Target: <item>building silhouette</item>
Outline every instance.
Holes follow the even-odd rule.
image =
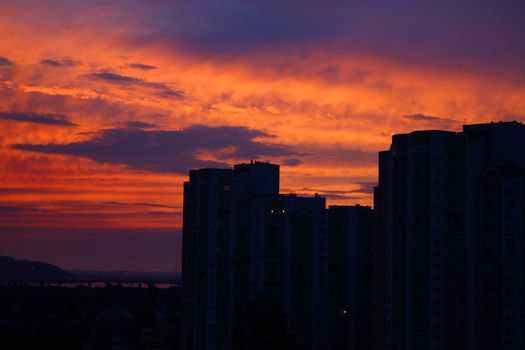
[[[523,336],[525,332],[523,320],[525,313],[523,300],[524,272],[523,252],[524,212],[525,126],[517,122],[465,125],[462,132],[420,131],[393,136],[390,150],[379,154],[379,184],[375,191],[375,207],[380,235],[384,236],[385,256],[385,314],[377,314],[377,321],[385,320],[385,349],[522,349],[525,345]]]
[[[382,291],[377,286],[377,278],[381,277],[381,266],[377,266],[379,261],[378,250],[376,246],[376,234],[373,212],[369,206],[329,206],[328,211],[328,279],[327,303],[328,311],[328,339],[323,349],[376,349],[372,340],[378,337],[377,331],[379,327],[372,323],[377,319],[373,317],[376,309],[381,307],[382,296],[375,293]]]
[[[185,298],[183,349],[351,349],[368,350],[525,349],[525,238],[525,125],[517,122],[464,125],[462,132],[431,130],[394,135],[390,149],[379,153],[378,185],[374,190],[374,210],[364,206],[326,206],[325,198],[279,194],[279,166],[258,162],[236,165],[230,169],[203,169],[190,171],[190,180],[184,186],[183,256],[182,286]]]
[[[238,254],[235,249],[237,238],[237,215],[241,199],[248,197],[269,198],[278,195],[279,183],[279,168],[275,165],[260,163],[238,165],[233,169],[205,169],[190,171],[190,181],[184,184],[183,244],[182,259],[182,283],[186,310],[183,335],[184,347],[188,349],[230,349],[235,319],[236,304],[236,275],[234,271],[234,262]]]
[[[183,243],[183,287],[186,300],[184,343],[184,349],[233,349],[252,348],[255,341],[274,345],[267,349],[284,346],[289,349],[347,349],[358,336],[357,317],[361,311],[358,304],[358,283],[365,266],[350,260],[354,253],[362,250],[358,245],[367,242],[359,237],[370,233],[372,210],[368,207],[332,207],[326,209],[325,198],[320,196],[306,197],[279,194],[279,167],[270,163],[253,162],[249,164],[235,165],[233,169],[203,169],[190,172],[190,181],[185,183]],[[253,310],[265,317],[277,318],[281,311],[284,316],[284,328],[266,332],[267,340],[263,336],[260,325],[246,311]],[[274,312],[261,313],[260,304],[272,306]]]

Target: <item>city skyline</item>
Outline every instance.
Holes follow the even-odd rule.
[[[379,179],[374,191],[374,206],[326,206],[325,197],[305,197],[279,193],[279,165],[257,162],[236,165],[231,169],[194,169],[184,187],[182,286],[185,303],[183,342],[184,349],[320,349],[521,349],[524,345],[525,238],[525,125],[517,121],[464,125],[461,132],[422,130],[393,135],[390,148],[379,153]],[[262,304],[273,312],[261,312]]]
[[[426,129],[460,130],[460,125],[505,120],[525,121],[525,47],[522,39],[524,6],[520,1],[484,2],[441,1],[432,5],[413,1],[348,4],[337,1],[279,2],[205,1],[203,6],[178,1],[42,1],[26,0],[0,2],[0,160],[0,255],[47,261],[70,269],[119,270],[173,270],[179,261],[182,220],[182,185],[190,169],[226,166],[255,159],[282,164],[282,191],[303,195],[324,194],[329,204],[372,204],[372,189],[377,180],[377,152],[388,148],[391,135]]]

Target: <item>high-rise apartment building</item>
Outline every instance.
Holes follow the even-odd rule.
[[[524,224],[523,170],[525,166],[525,125],[515,122],[465,125],[463,132],[421,131],[393,136],[391,149],[379,154],[379,183],[375,191],[375,207],[379,229],[378,234],[383,236],[385,250],[384,259],[385,308],[384,315],[380,313],[375,316],[376,321],[384,320],[384,349],[519,349],[524,347],[523,306],[524,271],[523,248]]]
[[[205,169],[190,171],[190,181],[184,184],[183,246],[182,259],[183,266],[182,281],[185,299],[184,345],[185,349],[230,349],[235,320],[236,276],[232,271],[236,259],[237,219],[236,215],[242,199],[250,196],[270,198],[279,194],[279,169],[277,165],[262,163],[236,165],[235,169]]]
[[[254,299],[274,300],[286,316],[286,331],[298,348],[305,349],[312,349],[314,344],[322,344],[326,339],[326,317],[325,313],[326,293],[326,245],[327,225],[325,209],[325,199],[319,196],[307,198],[293,195],[279,195],[272,198],[246,197],[241,202],[238,214],[236,257],[235,269],[231,271],[237,276],[237,292],[235,302],[240,309]]]
[[[373,218],[371,207],[330,207],[327,211],[324,197],[304,197],[278,194],[279,168],[273,164],[253,162],[236,166],[232,169],[203,169],[190,172],[190,181],[185,183],[183,235],[183,287],[185,298],[184,349],[355,349],[357,340],[368,329],[359,322],[361,316],[365,320],[367,303],[361,304],[360,299],[372,301],[367,289],[373,281],[363,277],[374,262],[366,252],[373,236]]]
[[[373,323],[373,316],[376,308],[380,307],[382,290],[376,278],[378,273],[381,278],[381,266],[378,255],[380,251],[376,245],[374,217],[372,209],[367,206],[339,206],[335,205],[328,208],[328,232],[327,261],[328,265],[327,272],[327,331],[328,335],[324,349],[375,349],[374,343],[381,335],[379,327]]]

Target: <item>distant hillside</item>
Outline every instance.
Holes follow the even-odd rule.
[[[70,270],[69,272],[73,273],[79,280],[90,281],[98,281],[102,282],[106,281],[111,282],[132,282],[155,283],[161,283],[176,284],[180,283],[180,274],[172,272],[157,272],[123,271],[101,271],[79,270]]]
[[[22,260],[18,260],[8,257],[0,256],[0,283],[13,282],[29,282],[52,281],[70,280],[75,276],[54,265],[46,263],[40,262]]]

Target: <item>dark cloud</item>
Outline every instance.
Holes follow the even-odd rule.
[[[130,84],[134,84],[139,85],[145,82],[144,80],[137,78],[131,77],[109,72],[100,72],[96,73],[90,73],[83,76],[92,79],[103,80],[109,82],[115,83]]]
[[[282,189],[281,192],[284,193],[294,193],[298,192],[305,196],[310,196],[314,193],[320,194],[322,196],[328,199],[335,200],[353,200],[362,199],[362,196],[354,195],[357,193],[363,193],[357,190],[333,190],[319,189],[304,187],[297,191],[293,191],[289,189]]]
[[[183,46],[188,50],[213,52],[218,54],[243,52],[254,49],[278,45],[296,45],[317,39],[321,39],[335,33],[329,18],[318,15],[326,12],[324,4],[317,12],[308,13],[302,9],[308,6],[304,3],[291,5],[296,9],[290,12],[289,6],[275,3],[271,1],[258,1],[246,2],[234,0],[226,3],[220,3],[212,1],[205,1],[206,5],[201,7],[190,3],[165,3],[160,7],[148,12],[145,24],[149,30],[138,36],[133,40],[144,41],[160,41]]]
[[[0,206],[0,212],[19,212],[23,211],[23,209],[19,207],[13,206]]]
[[[8,195],[13,194],[42,194],[40,193],[49,194],[58,194],[56,193],[65,194],[69,194],[78,193],[80,190],[82,193],[83,189],[81,188],[74,189],[54,188],[30,187],[5,188],[0,188],[0,196]]]
[[[258,159],[262,157],[287,157],[300,155],[283,145],[265,143],[255,139],[272,137],[261,130],[230,126],[212,127],[202,125],[194,125],[180,131],[168,130],[147,130],[135,128],[120,128],[104,130],[91,140],[66,144],[20,144],[12,147],[21,150],[54,154],[64,154],[85,157],[98,162],[120,164],[136,169],[157,172],[163,172],[186,173],[190,169],[206,167],[224,167],[229,165],[227,161],[231,159]],[[202,153],[213,154],[220,160],[216,161],[201,160],[198,155]]]
[[[328,197],[336,195],[341,197],[353,197],[347,195],[353,195],[351,194],[361,193],[372,194],[374,187],[378,184],[375,182],[353,182],[361,187],[357,189],[351,190],[329,190],[317,188],[304,187],[300,189],[300,191],[312,193],[313,192],[317,193],[321,193]]]
[[[153,82],[149,82],[142,79],[118,74],[116,73],[105,71],[100,72],[96,72],[83,75],[83,77],[88,79],[95,80],[104,81],[109,83],[116,84],[134,86],[140,86],[153,89],[162,95],[172,97],[185,97],[181,90],[174,90],[167,85],[163,83]]]
[[[437,127],[449,129],[457,126],[460,122],[456,120],[434,116],[430,116],[421,114],[413,114],[411,115],[404,115],[403,118],[413,121],[419,122],[424,125],[428,127]]]
[[[296,159],[285,159],[282,161],[281,162],[282,165],[291,166],[296,166],[302,164],[302,160],[300,159],[294,158]]]
[[[20,214],[23,215],[23,213],[46,213],[46,210],[35,207],[10,206],[0,206],[0,216],[8,215],[9,216],[16,214]]]
[[[151,65],[144,64],[138,63],[130,63],[132,64],[127,64],[127,67],[135,69],[146,70],[150,70],[157,69],[158,67]]]
[[[78,26],[78,15],[83,14],[84,27],[98,29],[102,33],[118,30],[119,44],[128,47],[132,45],[157,46],[177,52],[204,54],[211,59],[227,56],[242,60],[241,55],[249,54],[248,61],[257,58],[266,65],[281,65],[283,61],[294,60],[289,51],[298,50],[297,60],[309,58],[308,52],[316,53],[323,50],[335,56],[354,55],[361,58],[376,56],[382,60],[395,60],[410,64],[429,65],[496,73],[500,71],[524,71],[522,63],[525,59],[524,20],[525,2],[521,0],[452,0],[430,1],[406,0],[399,1],[383,0],[360,1],[320,0],[251,0],[156,1],[154,6],[144,0],[116,0],[109,2],[97,2],[96,8],[89,2],[57,0],[43,1],[29,0],[45,13],[32,19],[39,28],[56,28],[54,18],[59,15],[62,19],[60,30],[75,30]],[[285,48],[281,62],[268,60],[264,53],[277,54]],[[101,11],[106,14],[99,17]]]
[[[374,190],[374,186],[375,188],[377,186],[377,182],[357,182],[357,184],[361,187],[357,190],[355,190],[355,192],[364,193],[373,194]]]
[[[134,128],[145,129],[157,127],[158,125],[151,123],[139,121],[129,121],[125,123],[128,128]]]
[[[25,122],[42,124],[62,126],[76,126],[77,124],[71,122],[66,116],[58,114],[40,114],[28,112],[0,112],[0,120],[11,120],[19,122]]]
[[[175,216],[180,215],[180,210],[179,212],[175,211],[170,211],[154,210],[150,210],[152,211],[148,211],[148,214],[154,215],[165,216]]]
[[[15,194],[39,193],[51,193],[54,191],[49,189],[33,188],[0,188],[0,196],[4,195]]]
[[[437,2],[375,0],[367,2],[343,1],[336,0],[316,1],[293,0],[285,2],[274,0],[258,0],[250,1],[234,0],[224,1],[204,0],[204,2],[162,2],[153,8],[145,10],[139,20],[143,30],[128,39],[133,42],[147,45],[158,42],[177,51],[184,50],[214,57],[225,56],[238,58],[239,54],[272,52],[281,49],[296,49],[305,54],[311,49],[325,49],[336,54],[348,54],[360,56],[377,56],[409,64],[443,66],[480,71],[495,71],[513,68],[523,72],[522,63],[525,59],[525,42],[522,38],[525,28],[525,2],[519,0],[497,1],[468,1],[444,0]],[[277,63],[266,60],[265,55],[260,55],[261,63],[267,65]],[[136,1],[136,7],[143,8],[142,1]],[[305,55],[298,55],[299,59],[304,59]],[[287,55],[285,60],[294,59]]]
[[[178,206],[168,205],[163,204],[151,203],[132,203],[135,205],[140,206],[144,206],[162,208],[166,208],[179,209],[182,207]]]
[[[331,200],[343,200],[347,201],[352,200],[362,200],[363,198],[362,196],[352,195],[345,195],[329,193],[324,193],[323,196]]]
[[[178,206],[171,205],[152,203],[129,203],[121,202],[111,201],[109,202],[102,202],[102,204],[114,205],[121,206],[142,206],[160,208],[166,208],[179,209],[182,207]]]
[[[46,58],[41,60],[40,59],[40,64],[49,66],[57,68],[68,67],[72,67],[81,64],[81,62],[79,61],[74,60],[70,59],[50,59]]]
[[[407,119],[413,120],[432,121],[441,121],[445,120],[449,121],[453,121],[454,120],[446,119],[442,118],[433,116],[429,116],[421,114],[415,114],[411,115],[404,115],[403,117]]]
[[[3,57],[0,56],[0,66],[8,66],[13,65],[13,62],[8,59],[9,58]]]

